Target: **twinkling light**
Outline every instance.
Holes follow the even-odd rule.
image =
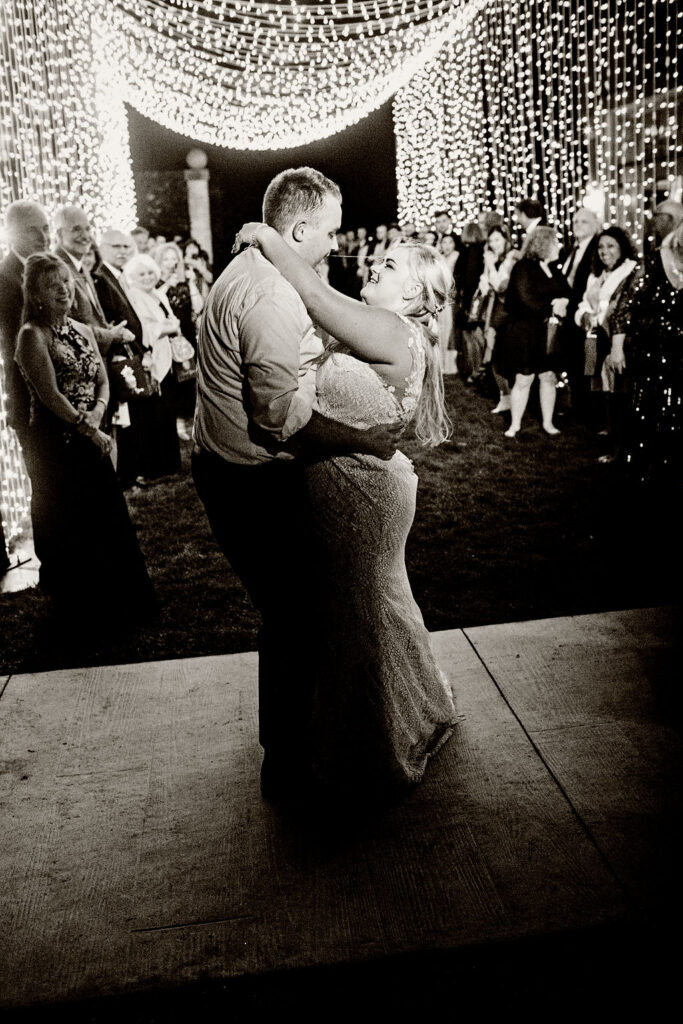
[[[625,226],[640,243],[649,211],[677,184],[683,171],[683,87],[679,84],[678,59],[683,31],[679,0],[553,0],[491,0],[397,95],[393,103],[396,129],[399,217],[428,224],[436,208],[449,208],[460,226],[482,208],[495,208],[510,218],[515,202],[526,195],[541,198],[553,223],[568,231],[573,210],[590,195],[604,195],[604,219]]]
[[[59,205],[69,202],[81,204],[98,228],[112,222],[122,227],[134,224],[135,208],[126,133],[121,134],[122,97],[115,76],[96,89],[95,76],[103,83],[103,62],[95,64],[90,20],[100,0],[5,0],[0,6],[0,202],[3,208],[15,198],[32,198],[44,205],[49,214]],[[112,144],[118,148],[114,169],[111,165]],[[116,128],[116,141],[112,140],[111,125]]]
[[[125,100],[145,115],[196,140],[232,148],[279,149],[300,146],[342,130],[378,107],[409,79],[460,28],[459,16],[484,5],[480,0],[349,0],[314,3],[263,3],[256,0],[216,0],[210,3],[189,3],[184,0],[112,0],[99,6],[100,32],[108,37],[108,52],[125,85]]]
[[[30,486],[15,433],[7,424],[6,396],[2,383],[4,379],[4,363],[0,354],[0,518],[2,522],[2,531],[8,545],[21,536],[27,526],[30,507]]]

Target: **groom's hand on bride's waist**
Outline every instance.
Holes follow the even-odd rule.
[[[296,454],[323,457],[330,455],[361,453],[373,455],[381,459],[387,460],[392,458],[405,431],[404,425],[399,423],[389,423],[365,429],[354,428],[327,418],[314,411],[308,424],[291,437],[288,447]]]
[[[365,453],[373,455],[384,460],[388,460],[392,458],[396,451],[399,443],[405,432],[405,425],[401,423],[391,423],[375,426],[363,431],[364,437],[363,441],[365,446],[360,450]]]

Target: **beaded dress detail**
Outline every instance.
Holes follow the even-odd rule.
[[[626,464],[634,478],[643,482],[664,481],[680,487],[683,463],[683,288],[674,287],[665,273],[660,253],[656,252],[647,260],[644,273],[625,306],[623,318],[628,339],[626,351],[626,369],[631,382],[630,392],[633,410],[626,448]]]
[[[427,629],[411,591],[405,564],[405,544],[414,518],[417,480],[410,461],[399,451],[389,461],[362,454],[333,457],[310,465],[306,470],[321,590],[319,651],[313,717],[314,768],[318,777],[340,789],[380,795],[422,778],[428,759],[449,737],[458,717],[449,683],[436,665]],[[425,370],[425,338],[420,326],[410,322],[411,373],[402,385],[387,386],[372,367],[345,352],[336,351],[321,364],[316,376],[317,408],[321,414],[351,426],[363,428],[413,417],[421,391]]]
[[[48,344],[48,350],[54,369],[58,389],[78,410],[89,411],[95,406],[96,388],[96,381],[99,363],[94,350],[69,319],[63,326],[51,329]],[[35,419],[37,413],[40,409],[40,404],[32,384],[28,383],[31,400],[31,421]],[[73,428],[65,424],[63,430],[66,436],[73,435]]]

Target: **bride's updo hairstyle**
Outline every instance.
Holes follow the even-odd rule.
[[[416,298],[414,308],[407,311],[406,315],[420,322],[424,327],[427,342],[425,346],[426,362],[425,377],[415,416],[415,432],[418,439],[424,446],[435,447],[450,438],[452,425],[445,408],[443,381],[440,358],[438,317],[452,298],[453,286],[453,277],[443,256],[434,247],[412,240],[396,243],[408,249],[410,266],[414,280],[421,285],[422,291]]]

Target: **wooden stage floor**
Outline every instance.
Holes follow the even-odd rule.
[[[297,820],[263,802],[259,793],[260,750],[257,740],[255,653],[11,676],[0,678],[0,872],[0,1006],[8,1017],[51,1019],[67,1005],[71,1020],[160,1020],[216,1016],[247,1020],[275,1007],[325,1021],[366,1008],[394,1014],[507,1006],[558,1016],[563,1007],[634,1006],[640,1000],[651,1012],[674,991],[680,957],[667,926],[680,930],[680,672],[674,642],[678,626],[676,609],[644,609],[447,631],[433,635],[439,661],[455,685],[464,719],[419,788],[373,821],[332,824]]]

